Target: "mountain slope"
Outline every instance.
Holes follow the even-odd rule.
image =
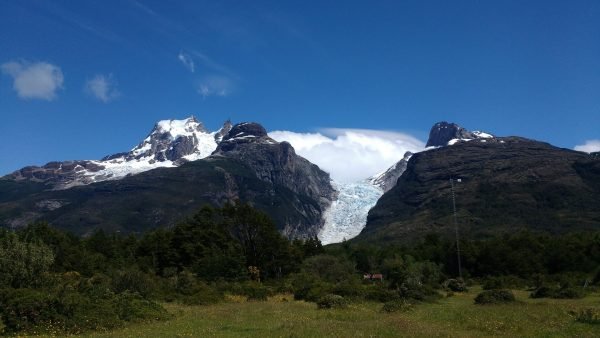
[[[383,195],[369,213],[367,225],[357,240],[408,241],[430,232],[452,234],[452,205],[449,178],[462,179],[456,183],[456,200],[461,231],[470,236],[527,228],[528,229],[561,232],[573,229],[597,229],[600,225],[600,160],[588,154],[555,147],[545,143],[517,137],[488,137],[451,142],[457,135],[448,135],[431,144],[452,144],[412,155],[406,170],[398,180],[396,186]]]
[[[322,225],[322,212],[329,204],[335,193],[329,182],[329,175],[296,154],[290,144],[277,142],[267,137],[262,126],[250,123],[233,126],[222,138],[220,147],[212,155],[200,160],[184,163],[176,167],[159,168],[115,179],[58,190],[39,180],[15,179],[9,176],[0,179],[0,226],[17,227],[38,219],[46,220],[55,226],[83,235],[99,228],[111,231],[138,232],[161,226],[170,226],[204,204],[220,205],[238,200],[250,203],[268,213],[275,221],[281,231],[291,237],[314,236]]]

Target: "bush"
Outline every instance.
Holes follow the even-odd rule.
[[[447,280],[442,284],[445,289],[448,290],[455,292],[465,292],[469,291],[463,279],[459,278],[457,279],[449,279]]]
[[[439,293],[429,285],[418,285],[402,284],[399,289],[398,292],[399,297],[403,299],[408,299],[418,301],[422,301],[431,302],[436,300],[441,297]]]
[[[498,276],[496,277],[488,277],[484,279],[482,286],[484,290],[509,289],[514,289],[523,288],[527,283],[519,277],[513,276]]]
[[[294,297],[294,299],[299,300],[304,300],[313,302],[317,302],[321,298],[328,294],[333,293],[333,285],[330,284],[319,279],[314,276],[307,273],[298,273],[293,276],[292,282]]]
[[[193,287],[193,291],[190,291],[191,294],[183,295],[182,302],[187,305],[206,305],[215,304],[220,302],[224,300],[224,296],[223,293],[217,290],[202,282],[196,282]]]
[[[137,293],[144,297],[148,297],[154,293],[156,288],[155,284],[151,277],[138,270],[127,270],[116,273],[112,280],[111,286],[114,292],[119,293],[127,291]]]
[[[258,283],[254,282],[250,282],[245,284],[243,288],[243,292],[248,298],[248,300],[261,301],[266,301],[269,295],[271,295],[270,289]]]
[[[382,302],[385,302],[398,299],[400,298],[399,293],[380,285],[369,285],[365,287],[365,291],[364,298],[367,300]]]
[[[84,290],[69,288],[57,290],[9,289],[0,290],[0,316],[3,320],[6,327],[5,331],[12,333],[23,332],[27,333],[32,332],[55,334],[66,333],[78,334],[86,330],[106,330],[122,326],[125,322],[143,320],[155,320],[168,318],[168,313],[157,303],[144,299],[140,295],[127,292],[116,294],[110,292],[100,293],[84,284]]]
[[[585,297],[585,293],[582,288],[569,287],[565,287],[567,288],[563,288],[559,289],[554,298],[563,299],[579,299]]]
[[[475,304],[481,304],[479,305],[488,304],[501,304],[513,302],[516,300],[512,292],[508,290],[488,290],[482,292],[476,296],[475,300]]]
[[[530,295],[531,298],[544,298],[567,299],[577,299],[585,297],[585,292],[580,288],[570,287],[558,288],[554,288],[546,286],[541,286],[532,292]]]
[[[41,323],[59,320],[57,313],[53,311],[56,300],[46,293],[34,290],[26,289],[5,289],[0,292],[0,309],[7,331],[14,332],[30,330]]]
[[[382,308],[382,312],[392,313],[395,312],[406,312],[412,309],[413,308],[413,304],[403,299],[399,299],[401,300],[395,300],[384,303],[383,307]]]
[[[114,300],[116,311],[120,320],[129,321],[152,320],[160,320],[169,318],[167,311],[157,303],[143,298],[137,294],[134,294],[129,292],[125,292],[115,296]]]
[[[341,296],[332,294],[329,294],[325,296],[318,300],[317,305],[319,309],[329,309],[342,308],[346,308],[348,304],[345,298]]]
[[[587,309],[582,309],[578,311],[571,311],[570,314],[574,316],[576,321],[578,322],[590,324],[596,324],[596,325],[600,324],[600,312],[598,309],[590,308],[585,308]]]
[[[364,298],[365,294],[366,294],[365,290],[365,286],[356,278],[349,279],[339,282],[334,285],[332,292],[334,294],[340,295],[346,298],[360,299]]]
[[[530,298],[553,298],[556,291],[556,290],[547,286],[541,286],[536,289],[530,294]]]

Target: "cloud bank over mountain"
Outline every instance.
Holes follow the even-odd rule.
[[[315,133],[300,133],[289,131],[272,131],[268,135],[278,141],[287,141],[295,148],[296,152],[329,173],[335,181],[345,183],[358,181],[382,172],[401,159],[406,151],[416,152],[421,150],[425,147],[425,143],[415,137],[405,133],[390,131],[359,129],[329,128],[322,129]]]
[[[600,151],[600,139],[596,139],[598,140],[587,140],[584,144],[575,146],[574,149],[578,151],[588,152],[588,153]]]

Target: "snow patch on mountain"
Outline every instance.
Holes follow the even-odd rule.
[[[362,230],[366,224],[368,211],[375,205],[377,201],[383,194],[383,190],[375,185],[369,180],[358,181],[360,182],[348,183],[338,183],[332,182],[333,186],[339,193],[337,198],[324,213],[324,225],[318,235],[318,237],[323,244],[335,243],[350,239],[358,235]]]
[[[72,172],[65,174],[66,179],[61,183],[56,185],[54,189],[66,189],[71,187],[109,180],[114,180],[157,168],[178,166],[186,162],[202,159],[212,154],[223,137],[231,128],[231,122],[227,121],[222,128],[214,132],[209,132],[194,116],[181,120],[162,120],[157,122],[148,136],[130,151],[108,156],[100,160],[81,161],[85,166],[77,165]]]

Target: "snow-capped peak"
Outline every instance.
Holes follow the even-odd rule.
[[[79,161],[81,164],[74,169],[64,173],[64,178],[60,184],[56,185],[54,189],[64,189],[78,185],[83,185],[101,181],[119,179],[126,176],[135,174],[160,167],[171,167],[178,166],[186,162],[201,159],[211,155],[224,135],[228,133],[232,126],[231,121],[226,121],[221,129],[211,133],[194,116],[181,120],[162,120],[157,122],[152,130],[145,139],[129,151],[108,156],[100,160]]]
[[[162,120],[157,123],[151,132],[139,145],[135,147],[125,156],[128,160],[135,159],[140,160],[143,158],[160,162],[169,161],[175,161],[188,156],[193,155],[193,159],[197,159],[205,157],[209,155],[216,149],[217,141],[215,136],[218,132],[208,132],[202,123],[193,116],[186,119],[180,120]]]
[[[153,133],[168,134],[173,140],[181,136],[192,136],[195,132],[199,132],[208,133],[202,123],[198,122],[194,116],[181,120],[162,120],[157,122]]]

